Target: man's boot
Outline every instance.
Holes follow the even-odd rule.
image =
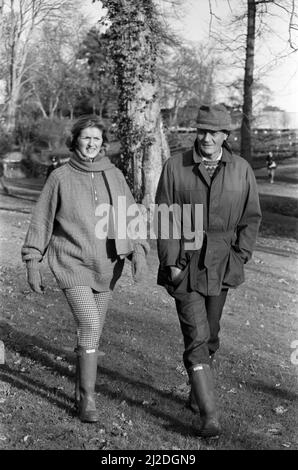
[[[197,414],[200,412],[199,407],[197,403],[191,382],[190,383],[190,389],[187,401],[186,407],[190,409],[193,413]]]
[[[200,410],[196,400],[194,391],[193,390],[192,386],[191,385],[190,389],[186,407],[189,408],[192,412],[196,414],[200,413]],[[213,353],[209,355],[210,363],[210,367],[213,368],[214,366],[214,358],[215,354]],[[189,383],[191,384],[191,381],[189,376]]]
[[[78,413],[79,419],[83,422],[88,422],[92,423],[100,421],[97,413],[94,394],[97,372],[97,349],[88,350],[79,346],[77,349],[78,366],[79,390],[79,395],[76,387],[76,398],[79,398],[78,409]]]
[[[219,435],[221,431],[217,415],[215,400],[214,386],[211,368],[208,364],[199,364],[194,366],[190,372],[191,385],[195,399],[198,405],[200,413],[200,426],[197,433],[202,437],[214,437]]]

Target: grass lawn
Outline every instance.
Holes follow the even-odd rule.
[[[5,342],[7,364],[0,366],[0,449],[21,450],[55,449],[150,450],[249,450],[266,449],[297,450],[297,338],[297,258],[256,251],[246,270],[246,283],[229,293],[222,320],[221,345],[214,372],[223,433],[219,439],[200,439],[195,436],[193,422],[196,416],[185,407],[188,391],[187,378],[182,362],[183,344],[174,303],[163,288],[156,286],[157,258],[154,245],[150,254],[148,278],[142,284],[134,285],[131,280],[129,262],[115,290],[103,332],[98,363],[97,401],[102,421],[96,424],[83,424],[75,416],[73,410],[74,368],[75,357],[73,351],[75,335],[74,324],[65,300],[46,265],[43,270],[47,288],[43,296],[31,293],[26,283],[25,271],[20,259],[20,250],[29,221],[29,214],[1,211],[0,255],[1,267],[0,285],[1,303],[0,337]],[[282,232],[275,233],[276,224],[268,216],[264,219],[260,241],[268,247],[276,245],[298,252],[295,239]]]

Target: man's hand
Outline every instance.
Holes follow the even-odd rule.
[[[170,270],[171,278],[172,281],[176,281],[175,280],[179,275],[182,271],[183,270],[175,266],[170,266]]]

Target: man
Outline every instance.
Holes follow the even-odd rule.
[[[179,218],[179,211],[174,210],[170,223],[169,237],[164,236],[166,221],[162,220],[158,232],[158,254],[160,263],[157,284],[165,286],[169,293],[174,297],[185,346],[183,361],[189,376],[191,387],[192,406],[200,410],[200,425],[197,431],[201,437],[217,436],[221,431],[216,407],[211,362],[219,346],[220,321],[228,290],[244,282],[244,264],[251,258],[261,219],[261,214],[256,182],[252,168],[244,159],[232,153],[227,143],[227,139],[232,128],[230,115],[223,105],[200,106],[197,121],[197,135],[193,148],[182,155],[169,158],[164,165],[156,193],[156,202],[159,208],[163,206],[181,208],[181,213],[190,207],[191,215]],[[189,224],[197,240],[194,244],[189,243]],[[195,220],[200,212],[195,209],[203,205],[202,220]],[[174,236],[175,228],[181,228],[181,237]]]

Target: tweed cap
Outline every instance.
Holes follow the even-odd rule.
[[[196,122],[197,122],[196,127],[199,129],[206,129],[216,131],[232,131],[232,125],[231,118],[230,114],[227,109],[224,105],[216,105],[210,106],[206,105],[202,105],[199,110]]]

